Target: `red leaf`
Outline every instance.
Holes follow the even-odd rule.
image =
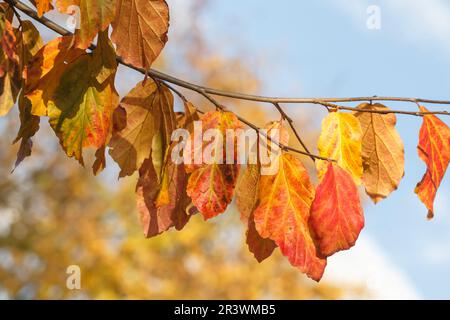
[[[329,163],[327,171],[323,179],[317,188],[316,195],[311,207],[310,225],[313,231],[321,254],[326,257],[330,256],[338,251],[348,249],[354,245],[364,225],[364,220],[363,211],[361,206],[357,188],[352,177],[344,170],[335,164]]]
[[[424,115],[423,122],[419,136],[418,152],[419,156],[426,164],[427,170],[421,181],[416,185],[415,192],[428,209],[428,219],[434,217],[434,210],[433,205],[437,190],[444,176],[450,160],[450,128],[435,115]],[[420,105],[420,111],[425,112],[429,111],[424,107]]]

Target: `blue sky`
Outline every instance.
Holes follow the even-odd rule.
[[[256,61],[264,61],[258,71],[264,82],[263,93],[267,95],[312,97],[384,95],[450,99],[450,2],[443,0],[421,0],[371,1],[360,0],[276,1],[247,0],[243,1],[213,0],[202,25],[208,33],[210,40],[226,53],[232,54],[244,48],[247,55],[241,58],[251,66]],[[436,199],[436,218],[432,221],[426,221],[426,209],[419,201],[413,191],[416,184],[422,177],[426,166],[418,159],[416,148],[421,118],[400,116],[398,120],[398,130],[405,143],[406,161],[406,174],[398,190],[391,197],[377,205],[366,202],[366,227],[362,234],[371,237],[389,259],[402,270],[423,298],[450,298],[450,179],[447,174]],[[378,5],[381,10],[381,30],[369,30],[366,26],[367,15],[366,10],[369,5]],[[313,106],[290,106],[288,111],[300,118],[303,109],[321,116],[325,115]],[[392,108],[415,109],[414,105],[403,103],[389,103]],[[448,110],[448,107],[430,105],[428,109]],[[449,125],[449,119],[443,119]]]

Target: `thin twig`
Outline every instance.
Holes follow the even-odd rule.
[[[294,124],[293,120],[286,114],[284,110],[279,103],[274,103],[275,108],[277,109],[284,120],[287,121],[296,138],[303,148],[307,153],[311,153],[308,149],[306,145],[303,141],[295,127]],[[311,155],[310,157],[314,163],[315,161],[315,160]]]

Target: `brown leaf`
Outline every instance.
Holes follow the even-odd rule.
[[[253,212],[248,219],[248,226],[246,234],[246,242],[249,248],[249,251],[252,252],[257,261],[261,263],[262,261],[271,256],[271,255],[277,246],[275,242],[268,238],[262,238],[256,229],[254,219]]]
[[[386,111],[390,109],[380,104],[373,104],[365,103],[357,107],[363,111],[354,114],[360,122],[363,134],[362,140],[363,176],[363,183],[367,193],[372,199],[376,203],[385,198],[393,191],[397,189],[400,182],[404,174],[404,146],[399,134],[395,128],[396,122],[396,118],[395,114],[384,114],[364,112],[366,110],[375,110]]]
[[[176,126],[175,119],[175,115],[173,111],[173,96],[167,88],[159,85],[151,79],[147,79],[146,81],[138,83],[122,100],[120,104],[121,109],[120,114],[116,112],[116,117],[113,135],[109,145],[111,157],[118,163],[121,169],[119,176],[122,177],[131,175],[141,166],[145,159],[149,159],[154,141],[154,137],[160,132],[161,152],[159,160],[162,164],[167,147],[170,143],[170,136],[173,130]],[[159,176],[161,172],[154,172]],[[152,158],[155,159],[155,151]],[[127,114],[125,115],[122,110]],[[122,128],[122,130],[116,130]]]
[[[117,11],[116,18],[113,23],[112,41],[117,45],[117,53],[125,62],[146,70],[150,68],[152,64],[159,55],[168,39],[167,35],[169,26],[169,8],[167,4],[164,0],[117,0]]]

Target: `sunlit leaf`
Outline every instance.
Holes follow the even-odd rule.
[[[434,217],[434,208],[433,206],[437,191],[446,172],[450,159],[450,129],[444,122],[434,115],[424,115],[423,122],[419,135],[418,152],[419,156],[426,165],[427,169],[422,179],[415,188],[415,192],[428,209],[428,219]],[[424,107],[420,105],[420,111],[425,112],[429,111]]]
[[[163,150],[165,150],[170,142],[170,135],[175,127],[175,116],[173,112],[173,97],[168,88],[158,84],[149,78],[143,82],[138,83],[122,100],[119,107],[124,110],[120,120],[123,124],[121,130],[114,130],[110,145],[110,155],[119,165],[121,169],[119,176],[122,177],[131,175],[141,166],[145,159],[150,157],[155,135],[159,132],[163,132],[159,139],[164,139],[164,146]],[[160,157],[162,163],[165,153],[164,152]]]
[[[109,65],[109,60],[104,58],[106,55],[115,56],[114,49],[108,39],[107,34],[103,33],[98,40],[105,44],[99,44],[92,54],[85,54],[72,63],[68,65],[62,73],[58,84],[48,102],[48,110],[49,122],[60,140],[61,144],[69,157],[74,157],[83,164],[82,149],[91,146],[97,149],[104,147],[110,134],[112,113],[118,102],[118,96],[114,86],[115,67]],[[103,82],[99,82],[99,76],[108,66],[113,68],[109,78],[102,78]],[[108,52],[99,53],[104,50]]]
[[[70,13],[70,9],[73,5],[79,7],[80,13],[80,28],[75,31],[75,45],[82,49],[88,48],[91,44],[96,35],[100,32],[105,31],[114,19],[116,12],[116,0],[98,0],[94,1],[90,0],[56,0],[57,7],[60,12],[65,14]]]
[[[329,163],[327,172],[320,183],[316,190],[316,195],[311,207],[310,225],[312,229],[320,251],[321,255],[327,257],[339,251],[348,249],[354,245],[364,225],[364,218],[357,188],[350,174],[335,164]]]
[[[361,126],[357,118],[352,114],[337,112],[332,112],[322,121],[322,130],[319,138],[318,147],[320,156],[336,160],[340,167],[348,171],[354,179],[356,184],[360,184],[363,171],[361,152],[361,143],[362,135]],[[319,178],[323,177],[327,170],[328,164],[325,160],[317,160],[317,169]]]
[[[159,55],[168,39],[167,35],[169,26],[169,9],[167,3],[163,0],[117,0],[117,11],[116,18],[113,24],[112,40],[117,46],[117,53],[124,61],[136,67],[148,69]]]
[[[193,203],[203,215],[205,219],[210,219],[225,211],[232,199],[235,186],[239,171],[239,166],[236,162],[236,151],[235,153],[234,164],[226,163],[225,149],[236,149],[236,138],[232,140],[233,145],[227,144],[226,131],[241,128],[239,121],[235,115],[230,112],[217,111],[207,113],[201,117],[203,134],[206,130],[216,129],[223,145],[216,139],[210,142],[206,141],[201,142],[196,142],[193,134],[191,142],[193,146],[190,154],[186,155],[186,158],[190,158],[190,164],[185,167],[190,174],[187,190],[188,195],[192,198]],[[203,152],[207,146],[212,146],[212,158],[206,163],[203,156]],[[200,163],[196,163],[196,159],[200,159]]]
[[[366,112],[371,110],[386,111],[390,109],[380,104],[372,104],[366,103],[357,107],[363,111],[354,114],[360,122],[363,133],[362,141],[363,177],[363,183],[367,193],[372,199],[376,203],[385,198],[393,191],[397,189],[400,182],[404,174],[404,150],[403,143],[395,127],[396,123],[396,118],[395,114],[385,114]]]
[[[0,86],[0,116],[6,115],[15,104],[21,85],[19,57],[17,51],[18,41],[15,35],[11,22],[12,17],[10,15],[7,7],[2,6],[0,9]]]
[[[279,158],[279,168],[278,173],[271,175],[262,175],[260,182],[260,204],[254,213],[256,229],[263,238],[270,238],[278,245],[283,255],[287,257],[292,265],[297,267],[311,278],[317,281],[321,280],[326,264],[326,260],[319,258],[314,241],[310,233],[308,222],[310,213],[310,208],[315,194],[314,187],[310,181],[307,171],[299,160],[290,154],[284,153]]]

